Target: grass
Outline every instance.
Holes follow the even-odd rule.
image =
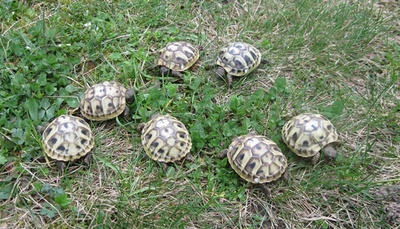
[[[0,228],[13,228],[255,228],[398,228],[400,204],[398,190],[400,183],[400,111],[399,70],[400,66],[399,7],[396,1],[281,1],[126,1],[102,2],[64,0],[60,1],[1,1],[0,122],[1,131],[0,148]],[[116,80],[135,90],[135,101],[130,107],[132,116],[104,122],[89,122],[97,136],[92,165],[87,169],[80,163],[71,163],[64,175],[59,174],[53,160],[47,163],[40,145],[40,133],[35,129],[61,114],[69,113],[78,106],[80,97],[87,86],[106,80]],[[216,155],[230,144],[233,137],[247,133],[252,130],[268,136],[278,144],[289,160],[289,179],[271,183],[272,197],[268,200],[259,189],[244,182],[230,167],[226,159],[217,159]],[[302,112],[319,112],[330,118],[340,133],[339,156],[335,162],[322,161],[315,166],[291,153],[282,141],[280,131],[285,121]],[[136,125],[149,119],[153,113],[170,113],[185,123],[191,134],[195,161],[169,165],[165,170],[162,165],[149,159],[140,145]],[[215,61],[217,50],[225,44],[237,40],[246,41],[259,48],[264,58],[271,61],[246,77],[235,78],[231,89],[205,66]],[[170,41],[184,40],[205,47],[201,54],[202,67],[186,73],[182,80],[162,76],[152,67],[158,50]]]

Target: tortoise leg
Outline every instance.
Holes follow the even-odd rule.
[[[166,172],[168,168],[168,164],[166,163],[162,163],[162,167],[164,172]]]
[[[259,186],[264,194],[265,194],[268,199],[271,197],[271,192],[267,185],[265,184],[259,184]]]
[[[192,157],[190,153],[188,153],[185,159],[186,160],[190,162],[194,162],[194,158]]]
[[[225,81],[226,81],[225,76],[226,72],[224,68],[220,66],[218,66],[216,70],[216,73],[219,77]]]
[[[232,83],[233,79],[232,80],[232,75],[231,74],[227,74],[226,76],[228,83],[228,87],[230,87]]]
[[[164,76],[167,72],[168,74],[169,69],[167,67],[163,66],[161,66],[160,68],[161,74]]]
[[[88,167],[89,167],[91,162],[92,156],[91,158],[91,153],[88,153],[84,158],[84,164]]]
[[[145,126],[145,123],[141,123],[136,126],[136,129],[140,134]]]
[[[56,163],[58,168],[61,173],[65,173],[64,172],[66,166],[66,163],[63,161],[57,161]]]
[[[217,158],[222,159],[226,157],[227,156],[228,150],[226,149],[224,150],[223,150],[218,154],[216,156]]]
[[[198,71],[196,70],[200,67],[198,66],[201,66],[202,62],[199,60],[197,60],[190,69],[193,71]]]
[[[329,159],[331,160],[335,160],[337,156],[337,152],[333,147],[331,144],[327,144],[329,145],[326,145],[323,149],[325,155],[328,156]]]
[[[261,59],[260,65],[261,64],[268,64],[269,62],[269,61],[265,59]]]
[[[316,165],[318,162],[320,157],[320,153],[318,152],[312,157],[312,161],[313,165]]]
[[[128,117],[129,113],[130,110],[128,106],[125,106],[124,112],[123,113],[125,117]]]
[[[289,170],[287,167],[285,171],[283,174],[283,178],[285,181],[289,179]]]
[[[172,73],[172,75],[182,78],[183,76],[183,74],[181,72],[175,71],[170,72]]]

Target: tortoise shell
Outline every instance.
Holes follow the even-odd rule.
[[[51,158],[60,161],[72,161],[76,159],[80,158],[86,155],[90,152],[94,145],[94,138],[90,127],[86,121],[81,118],[69,115],[61,115],[52,121],[44,130],[42,136],[42,146],[45,153]]]
[[[106,81],[101,83],[94,85],[86,90],[83,95],[81,100],[80,107],[81,112],[84,117],[90,120],[99,121],[108,120],[116,117],[120,115],[126,108],[126,100],[127,90],[120,84],[116,82],[110,82]]]
[[[191,67],[199,58],[199,48],[187,42],[177,41],[179,42],[173,42],[168,44],[158,52],[158,57],[156,61],[156,66],[164,66],[169,69],[179,72],[184,71]]]
[[[222,48],[219,53],[216,63],[217,65],[222,67],[226,72],[226,73],[230,75],[239,77],[244,76],[248,74],[258,67],[261,62],[261,54],[259,50],[253,46],[247,43],[241,42],[235,42]]]
[[[178,161],[187,156],[190,152],[192,145],[191,139],[188,131],[183,123],[175,118],[169,115],[161,115],[157,114],[152,117],[151,120],[144,124],[140,127],[141,131],[141,139],[144,149],[148,156],[154,160],[161,162],[173,162]]]
[[[338,141],[338,134],[334,126],[327,118],[320,114],[304,113],[306,114],[301,114],[294,117],[284,124],[282,131],[282,138],[286,145],[295,153],[299,156],[304,157],[312,157],[316,155],[323,148],[330,144]]]
[[[280,178],[285,173],[287,166],[287,160],[277,145],[266,137],[261,135],[250,133],[251,134],[244,135],[234,138],[227,151],[228,160],[231,166],[241,178],[249,182],[257,184],[261,184],[274,181]]]

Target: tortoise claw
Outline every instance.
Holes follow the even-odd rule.
[[[183,76],[183,74],[181,72],[175,71],[170,72],[172,73],[172,75],[182,78]]]
[[[228,150],[226,149],[224,150],[222,150],[218,155],[217,153],[217,158],[223,159],[224,158],[227,156]]]
[[[61,174],[63,174],[65,170],[66,164],[64,161],[57,161],[56,163],[59,170]]]
[[[265,194],[268,199],[272,198],[271,197],[271,192],[269,188],[266,184],[260,184],[259,186],[264,194]]]
[[[89,153],[85,156],[84,160],[84,164],[88,167],[89,167],[91,162],[92,156],[91,158],[91,153]]]
[[[123,113],[125,117],[128,117],[129,116],[130,110],[128,106],[126,106]]]
[[[233,81],[232,76],[231,74],[227,74],[226,76],[228,85],[228,87],[230,87]]]
[[[320,153],[319,152],[315,154],[312,158],[312,164],[315,165],[318,163],[320,157]]]

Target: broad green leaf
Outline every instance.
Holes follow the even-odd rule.
[[[63,193],[55,197],[55,202],[59,204],[60,206],[64,208],[65,207],[69,206],[72,202],[72,201],[68,196],[66,193]]]
[[[46,74],[42,73],[43,74],[40,74],[36,81],[39,85],[43,86],[47,84],[47,81]]]
[[[113,60],[117,60],[121,58],[122,57],[121,53],[111,53],[109,56],[109,58]]]
[[[38,119],[39,105],[36,99],[32,97],[28,99],[27,100],[25,103],[25,108],[28,110],[30,117],[33,121],[37,121]]]
[[[4,164],[8,162],[6,161],[8,161],[6,157],[4,157],[1,153],[0,155],[0,165],[4,165]]]
[[[49,209],[45,207],[43,207],[40,211],[40,215],[47,216],[48,218],[52,218],[55,217],[57,211],[56,210],[51,208],[52,209]]]
[[[276,78],[274,85],[279,92],[285,92],[286,88],[286,79],[281,77],[277,77],[279,78]]]
[[[169,166],[166,173],[166,176],[170,178],[174,177],[176,172],[174,167],[173,166]]]
[[[67,98],[66,103],[67,101],[68,106],[72,108],[76,108],[78,107],[80,103],[78,99],[79,98]]]
[[[12,195],[13,185],[12,183],[8,182],[0,182],[0,200],[4,200],[8,199]]]
[[[65,90],[71,93],[75,92],[76,90],[77,92],[77,88],[75,86],[71,85],[67,85],[65,88]]]
[[[342,101],[335,101],[333,104],[325,108],[323,113],[326,117],[330,119],[332,118],[336,118],[340,116],[344,108],[344,105]]]
[[[58,32],[58,29],[56,28],[49,28],[45,30],[45,36],[47,40],[50,40],[54,38]]]
[[[56,90],[53,84],[49,83],[48,82],[45,86],[45,89],[46,95],[50,96],[53,95]]]

